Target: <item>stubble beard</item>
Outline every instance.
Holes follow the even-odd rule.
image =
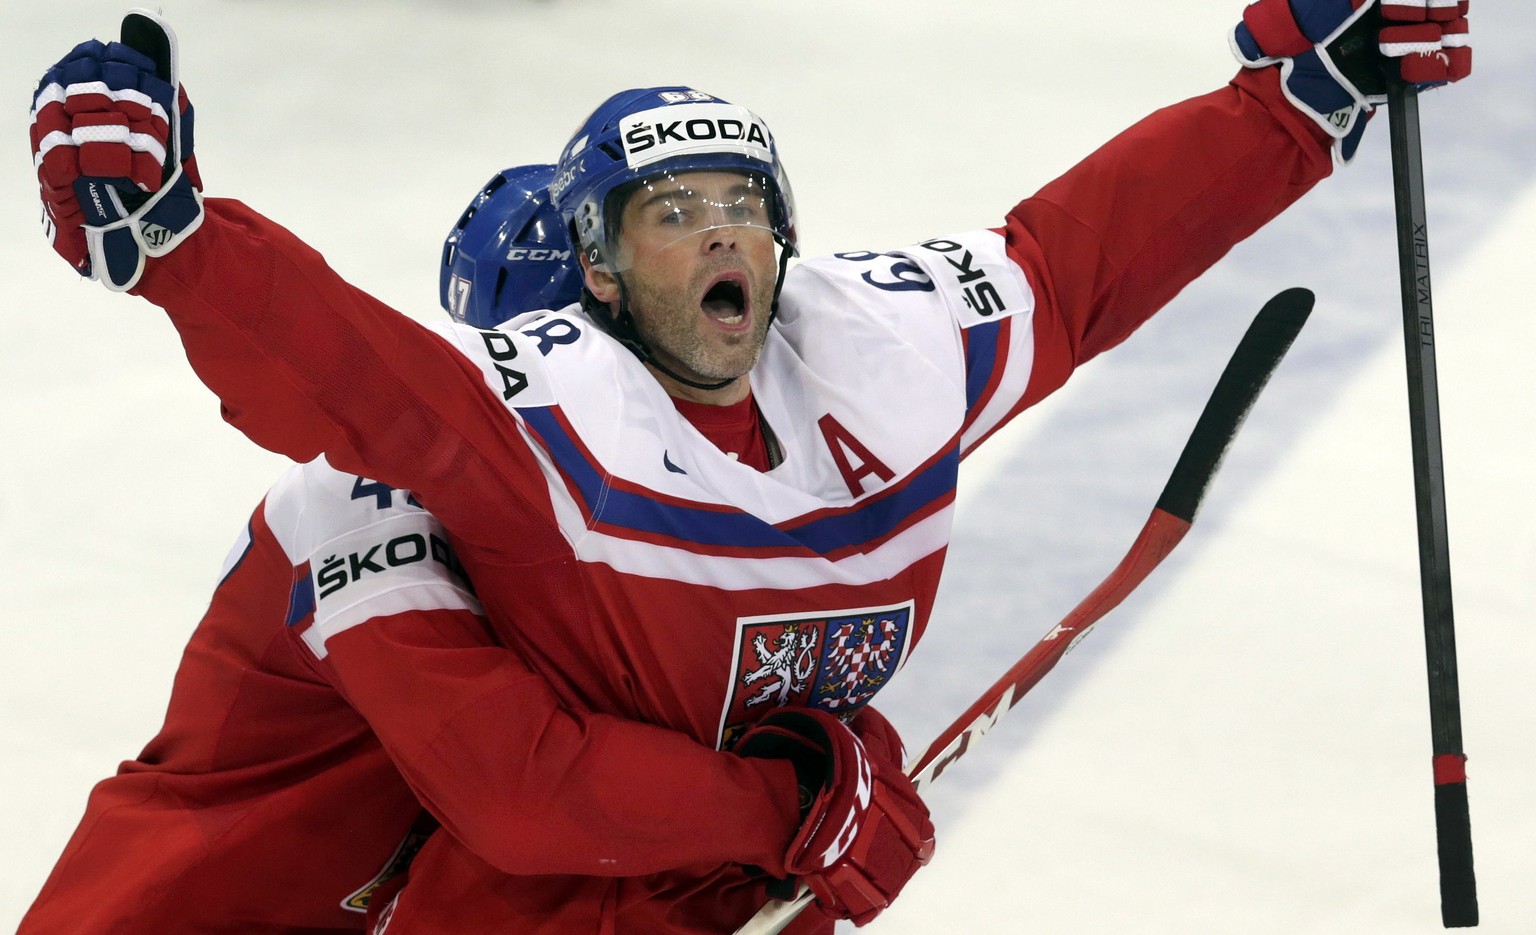
[[[696,272],[686,289],[666,288],[651,281],[640,269],[632,269],[626,279],[628,302],[641,337],[661,364],[683,376],[703,382],[716,382],[736,379],[748,373],[760,358],[769,325],[774,283],[759,283],[751,297],[752,321],[750,330],[737,334],[724,334],[712,329],[696,300],[704,285],[719,272],[720,268],[709,268]]]

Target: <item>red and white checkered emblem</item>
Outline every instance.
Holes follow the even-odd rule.
[[[742,618],[738,623],[731,691],[723,707],[718,743],[723,749],[765,710],[783,706],[812,707],[851,718],[901,667],[908,647],[913,606],[910,601],[893,606],[801,615]]]

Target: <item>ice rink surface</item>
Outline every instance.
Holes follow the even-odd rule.
[[[1102,357],[967,463],[950,568],[928,636],[880,704],[919,749],[1113,567],[1144,520],[1207,393],[1250,316],[1274,291],[1301,284],[1320,295],[1313,318],[1244,429],[1185,545],[929,794],[939,830],[938,856],[869,932],[1412,934],[1438,931],[1429,733],[1385,117],[1351,166],[1237,249],[1125,345]],[[1223,34],[1242,6],[1232,0],[1021,2],[713,2],[172,0],[160,8],[180,33],[185,80],[197,108],[197,153],[208,193],[239,197],[299,232],[350,279],[418,318],[434,319],[441,240],[472,191],[501,166],[552,159],[578,120],[620,87],[688,83],[750,106],[773,126],[796,188],[806,254],[892,246],[998,222],[1010,206],[1151,109],[1217,87],[1234,71]],[[243,441],[187,367],[169,324],[148,304],[75,281],[37,234],[35,187],[26,157],[26,108],[37,76],[80,39],[114,35],[125,5],[77,0],[0,8],[8,170],[0,173],[0,439],[0,619],[5,646],[0,684],[1,930],[13,930],[78,819],[88,790],[158,729],[176,663],[231,543],[284,461]],[[1497,934],[1536,932],[1536,500],[1535,481],[1536,205],[1536,25],[1511,3],[1473,5],[1474,79],[1422,100],[1463,720],[1483,927]]]

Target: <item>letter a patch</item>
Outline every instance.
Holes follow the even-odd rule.
[[[895,476],[893,471],[876,457],[869,449],[836,420],[831,414],[825,414],[818,423],[825,441],[842,476],[851,494],[857,498],[865,492],[863,478],[874,475],[882,482],[888,482]]]

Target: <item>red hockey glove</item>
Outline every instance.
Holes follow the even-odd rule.
[[[871,706],[866,706],[846,724],[863,744],[868,755],[883,762],[900,765],[906,762],[907,756],[905,747],[896,728],[881,713]]]
[[[202,219],[201,184],[192,154],[192,110],[180,85],[175,36],[164,22],[146,11],[133,11],[123,19],[121,43],[83,42],[45,73],[34,95],[30,138],[43,202],[45,231],[55,250],[80,273],[119,291],[132,287],[142,273],[146,257],[164,256],[197,228]]]
[[[1373,108],[1385,103],[1389,76],[1423,87],[1459,80],[1471,72],[1471,50],[1466,16],[1468,0],[1385,0],[1378,6],[1375,0],[1257,0],[1248,6],[1230,38],[1234,54],[1245,67],[1258,68],[1279,64],[1285,92],[1290,101],[1334,137],[1341,161],[1347,163],[1353,156]]]
[[[1469,0],[1445,3],[1431,0],[1382,0],[1383,27],[1379,35],[1379,45],[1382,55],[1399,60],[1398,73],[1404,81],[1421,86],[1434,86],[1459,80],[1469,75],[1472,67],[1472,53],[1467,15]]]
[[[801,793],[803,822],[785,857],[785,871],[804,880],[825,912],[863,926],[890,904],[913,874],[932,857],[935,833],[927,809],[898,765],[868,754],[863,743],[835,716],[819,710],[785,708],[770,713],[745,732],[734,751],[742,756],[789,760],[795,767]]]

